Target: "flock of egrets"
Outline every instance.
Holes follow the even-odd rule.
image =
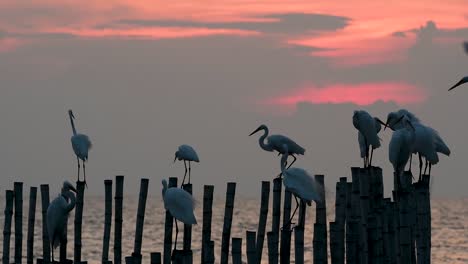
[[[389,160],[392,164],[399,183],[399,177],[409,162],[409,171],[411,171],[411,158],[413,154],[417,154],[419,158],[419,181],[422,174],[431,173],[431,167],[439,161],[438,153],[450,156],[450,150],[436,130],[424,124],[413,114],[407,110],[403,109],[389,113],[385,123],[376,117],[372,117],[368,112],[362,110],[353,112],[353,125],[358,131],[358,140],[360,151],[360,155],[364,162],[364,167],[371,168],[373,151],[381,146],[379,135],[384,125],[384,131],[387,127],[394,131],[389,146]],[[305,149],[291,139],[283,135],[270,135],[267,125],[260,125],[250,136],[262,130],[263,134],[259,139],[259,144],[262,149],[268,152],[277,152],[281,156],[280,165],[281,171],[278,177],[283,177],[284,187],[293,194],[296,201],[296,207],[290,219],[283,228],[287,227],[291,222],[299,206],[299,199],[310,205],[312,201],[319,201],[323,195],[318,192],[324,189],[319,187],[312,176],[306,170],[290,166],[297,160],[297,155],[304,155]],[[65,180],[60,195],[51,202],[47,211],[47,227],[52,250],[52,261],[54,249],[58,247],[63,239],[66,221],[68,214],[75,206],[75,198],[76,188],[69,182]],[[178,231],[177,220],[189,225],[197,224],[194,214],[194,200],[191,194],[179,187],[167,187],[167,180],[162,180],[163,187],[162,192],[165,209],[169,211],[174,218],[176,226],[176,237],[174,247],[176,249]],[[83,180],[86,185],[86,172],[85,167],[92,144],[88,136],[83,134],[77,133],[74,122],[75,117],[72,110],[68,111],[73,133],[71,140],[73,150],[77,158],[78,168],[78,182],[80,178],[81,163],[83,167]],[[189,176],[188,183],[190,183],[191,169],[191,162],[199,162],[199,158],[195,150],[190,145],[181,145],[175,155],[174,162],[181,159],[184,163],[185,171],[181,186],[184,184],[187,172]],[[468,82],[468,75],[452,86],[449,90]],[[288,156],[294,158],[288,167]],[[465,49],[468,54],[468,42],[465,42]],[[423,157],[425,161],[425,167],[423,173]]]

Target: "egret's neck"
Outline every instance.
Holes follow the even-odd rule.
[[[265,127],[264,129],[263,127],[264,133],[259,139],[259,144],[262,149],[266,151],[273,151],[273,149],[271,145],[265,143],[265,139],[266,139],[269,133],[269,131],[267,127]]]
[[[73,118],[70,113],[69,116],[72,128],[73,134],[74,135],[76,135],[77,134]]]
[[[62,194],[64,197],[68,198],[69,202],[66,208],[65,208],[67,213],[71,211],[75,207],[76,201],[75,195],[70,191],[66,191],[62,192]]]

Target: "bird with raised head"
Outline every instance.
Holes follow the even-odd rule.
[[[180,146],[179,146],[178,150],[175,153],[174,163],[176,160],[183,160],[185,168],[185,171],[183,180],[181,184],[181,186],[184,184],[186,176],[188,171],[189,177],[188,182],[190,185],[191,173],[191,162],[200,162],[198,155],[194,149],[194,148],[188,145],[184,144]],[[188,170],[187,168],[187,160],[188,162]]]
[[[72,147],[77,159],[78,166],[77,181],[81,180],[80,179],[80,160],[82,161],[83,169],[84,181],[86,185],[86,169],[85,164],[88,160],[88,151],[92,148],[92,144],[88,136],[84,134],[77,133],[74,122],[75,117],[73,112],[74,111],[70,110],[68,111],[72,129],[73,134],[71,138]]]

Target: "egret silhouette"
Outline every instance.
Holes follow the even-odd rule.
[[[65,224],[67,220],[69,212],[74,209],[76,201],[75,196],[73,192],[77,193],[75,188],[69,181],[65,181],[61,190],[61,194],[52,201],[49,205],[47,211],[47,227],[50,244],[51,246],[52,264],[54,260],[54,250],[58,247],[65,237],[64,237],[66,228],[67,228]]]
[[[381,146],[380,141],[378,134],[380,132],[382,124],[385,125],[379,118],[373,117],[367,112],[363,110],[354,111],[353,118],[353,123],[354,127],[358,130],[358,144],[359,142],[361,156],[364,160],[364,167],[370,167],[372,163],[373,150]],[[370,154],[368,153],[370,149]]]
[[[188,161],[188,171],[189,177],[188,182],[190,185],[191,173],[191,162],[193,161],[198,163],[199,162],[199,158],[196,152],[191,146],[185,144],[180,146],[179,145],[178,152],[177,150],[175,154],[174,163],[178,158],[178,160],[182,160],[184,161],[185,171],[183,180],[181,186],[184,184],[187,173],[187,166],[186,162]]]
[[[400,178],[411,155],[413,151],[415,140],[416,135],[415,130],[410,121],[404,120],[405,127],[404,127],[393,132],[392,137],[389,144],[389,160],[393,166],[395,173],[395,177],[397,177],[397,186],[401,186],[401,182]]]
[[[88,153],[91,148],[92,148],[92,144],[88,136],[84,134],[77,133],[74,122],[75,117],[72,110],[68,111],[72,129],[73,133],[71,140],[73,150],[77,158],[78,168],[78,174],[77,178],[79,182],[80,178],[80,160],[82,161],[83,167],[84,182],[87,187],[86,180],[86,176],[85,163],[87,162],[88,158]]]
[[[162,191],[162,195],[165,209],[169,211],[174,218],[175,223],[176,227],[176,234],[174,246],[174,250],[172,254],[172,258],[174,258],[174,253],[177,247],[178,228],[177,221],[178,220],[188,225],[198,224],[194,215],[194,210],[195,202],[191,194],[181,188],[173,187],[168,188],[167,182],[164,178],[162,181],[163,188]]]

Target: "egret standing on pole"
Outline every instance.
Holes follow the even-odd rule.
[[[51,245],[52,261],[53,264],[54,258],[54,249],[58,247],[64,238],[66,228],[65,224],[67,220],[69,212],[74,209],[76,201],[75,196],[73,192],[77,193],[73,185],[69,182],[65,181],[61,190],[61,194],[50,203],[47,210],[47,227],[49,239]]]
[[[259,144],[262,149],[269,152],[278,151],[279,155],[281,154],[285,154],[284,150],[283,145],[287,146],[287,154],[293,157],[293,161],[289,164],[288,169],[297,160],[296,155],[304,155],[305,149],[299,145],[291,139],[285,136],[281,135],[272,135],[268,136],[269,130],[266,125],[262,124],[254,131],[248,136],[251,136],[263,129],[264,133],[259,139]],[[264,142],[266,138],[266,143]]]
[[[415,139],[415,129],[407,119],[403,122],[406,126],[393,132],[391,140],[389,144],[389,160],[393,166],[395,173],[395,177],[397,177],[397,184],[399,187],[401,182],[400,178],[411,155],[412,155]]]
[[[370,114],[363,110],[358,111],[354,111],[353,118],[353,123],[354,127],[358,130],[358,140],[360,148],[361,153],[361,157],[364,158],[364,167],[370,167],[372,162],[373,150],[381,146],[380,139],[377,134],[381,129],[381,124],[385,125],[381,120],[377,118],[373,118]],[[371,153],[369,154],[369,149]]]
[[[88,158],[88,153],[92,146],[92,144],[88,136],[84,134],[81,134],[77,133],[74,122],[75,117],[72,110],[69,110],[69,116],[72,128],[73,134],[72,138],[71,136],[71,141],[74,152],[77,158],[78,168],[78,174],[77,178],[79,182],[80,168],[80,160],[82,161],[83,167],[84,182],[86,185],[86,176],[85,163],[87,162]]]
[[[168,188],[167,181],[163,178],[162,183],[163,187],[162,194],[165,209],[169,211],[174,218],[175,223],[176,227],[176,234],[174,246],[174,250],[172,256],[174,259],[174,251],[176,250],[178,233],[177,219],[185,224],[189,225],[198,224],[194,215],[194,210],[195,202],[191,194],[181,188],[173,187]]]
[[[191,167],[191,161],[197,162],[198,163],[199,162],[199,158],[196,152],[191,146],[185,144],[180,146],[179,145],[178,152],[177,150],[175,154],[174,163],[177,159],[180,160],[184,160],[185,172],[181,187],[184,183],[187,172],[187,166],[186,162],[188,161],[188,170],[189,178],[188,182],[190,185]]]

